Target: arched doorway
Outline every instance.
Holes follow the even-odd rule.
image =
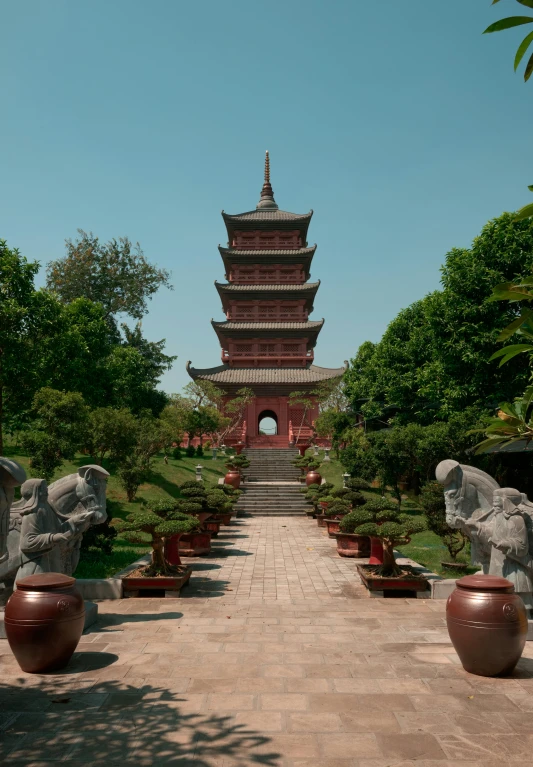
[[[270,436],[278,434],[278,419],[276,413],[270,410],[263,410],[258,417],[258,434],[260,435],[264,434]]]

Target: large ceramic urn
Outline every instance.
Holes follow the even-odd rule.
[[[526,640],[528,628],[526,609],[521,599],[514,591],[514,587],[511,582],[501,577],[475,574],[456,581],[456,588],[448,598],[446,610],[447,625],[450,638],[465,670],[473,674],[492,677],[507,674],[513,670],[521,656]]]
[[[225,476],[224,480],[225,484],[231,485],[236,489],[240,488],[241,476],[239,470],[235,469],[230,469]]]
[[[75,585],[75,578],[58,573],[51,572],[29,576],[20,580],[17,584],[17,589],[8,600],[5,610],[5,631],[11,649],[22,670],[28,673],[41,673],[60,669],[66,666],[74,653],[84,628],[85,612],[83,599]]]
[[[306,478],[306,485],[309,486],[313,484],[320,485],[322,481],[322,477],[319,472],[315,470],[312,470],[307,473]]]

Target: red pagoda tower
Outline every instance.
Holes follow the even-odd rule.
[[[206,369],[195,369],[187,362],[187,371],[194,380],[207,380],[218,385],[230,399],[242,386],[252,389],[256,396],[246,412],[241,426],[227,443],[231,444],[242,439],[251,447],[287,447],[289,442],[307,441],[312,432],[312,423],[318,414],[318,405],[308,411],[302,428],[303,407],[289,404],[289,394],[294,391],[311,393],[321,381],[342,376],[346,367],[332,369],[314,366],[314,349],[324,320],[314,321],[309,319],[320,282],[309,282],[311,262],[317,246],[307,247],[307,233],[313,212],[299,214],[278,210],[270,181],[269,156],[266,152],[264,183],[256,210],[235,215],[222,214],[228,235],[228,247],[218,246],[225,268],[226,283],[215,283],[226,319],[211,322],[221,344],[221,365]],[[259,422],[266,417],[274,419],[278,428],[275,436],[259,436]]]

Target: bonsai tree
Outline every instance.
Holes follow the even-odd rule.
[[[191,458],[195,456],[196,452],[196,451],[193,445],[189,445],[186,449],[185,451],[186,457]]]
[[[317,460],[317,458],[313,456],[300,456],[292,461],[292,462],[297,468],[301,469],[303,473],[313,470],[318,470],[321,465],[321,461]]]
[[[346,501],[342,499],[335,498],[328,506],[324,511],[324,515],[329,516],[344,515],[350,513],[350,504]]]
[[[442,485],[437,482],[430,482],[424,485],[420,497],[420,502],[424,512],[427,528],[436,534],[443,542],[448,550],[451,560],[455,563],[458,555],[465,547],[467,539],[465,535],[459,530],[451,528],[446,522],[446,511]]]
[[[249,467],[250,463],[249,459],[244,455],[233,455],[229,457],[225,465],[228,470],[238,470],[240,471]]]
[[[395,560],[394,553],[394,547],[406,543],[408,536],[422,531],[426,528],[423,521],[408,515],[400,513],[397,505],[386,499],[377,499],[368,502],[362,507],[356,509],[342,519],[339,525],[341,532],[351,533],[378,538],[383,546],[383,565],[378,566],[374,572],[378,575],[388,577],[399,577],[402,572]]]
[[[360,492],[356,491],[349,490],[342,496],[342,500],[349,502],[353,507],[361,506],[367,503],[367,499]]]
[[[152,547],[151,563],[142,574],[150,577],[175,573],[177,569],[166,561],[164,554],[165,539],[172,536],[192,532],[200,528],[198,520],[182,512],[179,508],[179,501],[172,499],[165,499],[152,502],[130,513],[126,520],[119,519],[113,520],[113,525],[126,540],[137,542],[148,536]]]

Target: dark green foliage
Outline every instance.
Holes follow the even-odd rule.
[[[172,452],[172,456],[174,460],[182,460],[182,455],[181,448],[178,446],[174,448]]]
[[[113,545],[114,541],[117,536],[117,531],[110,523],[109,519],[103,523],[98,525],[91,525],[85,532],[82,538],[81,547],[83,550],[94,549],[101,551],[104,555],[111,555],[113,550]]]
[[[355,529],[365,524],[372,523],[374,518],[373,514],[363,509],[355,509],[341,519],[339,526],[341,532],[353,534]],[[358,534],[367,535],[369,533],[361,532]]]
[[[201,445],[197,445],[199,446],[196,449],[196,456],[199,457],[203,457],[204,455],[204,451],[202,446]]]
[[[80,393],[62,392],[49,388],[43,388],[36,393],[33,402],[32,414],[34,418],[31,429],[23,434],[21,442],[30,455],[30,465],[32,474],[50,481],[56,469],[60,467],[64,459],[72,459],[83,443],[87,427],[88,410]]]
[[[159,269],[147,261],[138,243],[134,247],[127,237],[111,240],[105,244],[101,244],[96,236],[86,233],[80,229],[78,241],[66,240],[67,256],[51,262],[47,265],[47,287],[55,292],[63,302],[68,304],[80,297],[87,298],[94,302],[101,303],[109,317],[123,312],[139,320],[147,313],[147,301],[163,286],[173,289],[169,282],[170,275],[167,271]]]
[[[347,514],[350,509],[350,504],[347,502],[340,499],[334,499],[328,506],[324,511],[325,516],[334,516],[342,514]]]
[[[346,487],[350,490],[356,491],[361,490],[369,490],[370,486],[369,482],[364,479],[360,477],[352,477],[346,480]]]
[[[185,451],[186,457],[191,458],[195,456],[196,452],[196,450],[193,445],[189,445],[186,449]]]
[[[500,368],[489,359],[495,349],[498,335],[516,316],[515,307],[507,302],[491,302],[492,287],[500,283],[515,281],[533,272],[533,220],[517,221],[512,214],[506,213],[487,224],[469,249],[453,249],[448,253],[442,272],[442,289],[431,294],[402,311],[389,325],[379,344],[366,343],[361,346],[345,377],[346,389],[354,410],[382,420],[394,415],[403,422],[431,423],[435,419],[444,420],[470,406],[489,411],[501,401],[510,401],[526,384],[529,374],[528,360],[519,356]]]
[[[245,455],[241,454],[242,455],[236,455],[229,457],[225,465],[229,469],[236,469],[240,470],[248,468],[250,465],[250,461]]]
[[[438,536],[442,539],[447,548],[453,562],[455,562],[458,554],[463,550],[466,544],[466,538],[461,531],[451,528],[446,522],[446,509],[442,485],[437,482],[428,482],[423,488],[420,497],[420,502],[424,511],[427,527]]]
[[[365,497],[360,492],[356,491],[349,491],[343,496],[343,500],[350,502],[354,507],[364,505],[367,501]]]

